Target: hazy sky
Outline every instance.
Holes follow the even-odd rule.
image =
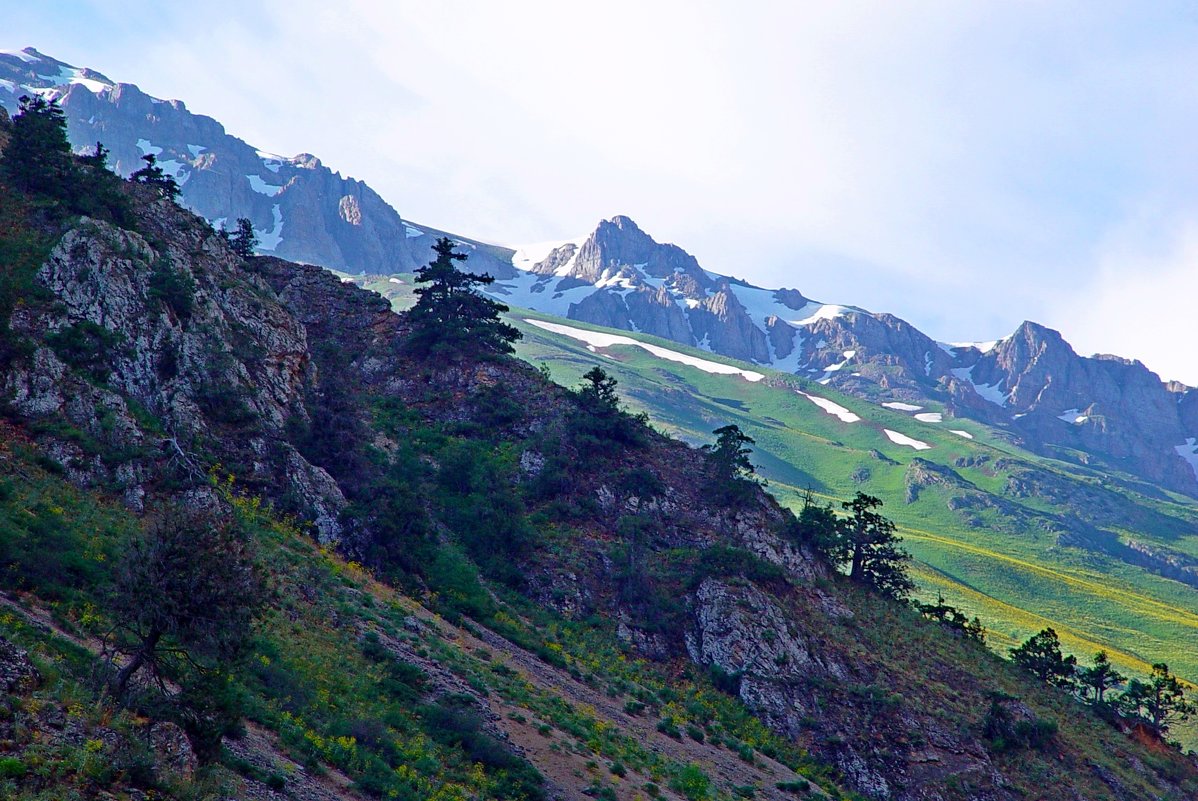
[[[673,241],[695,254],[706,268],[769,286],[790,285],[817,299],[896,313],[942,341],[985,340],[1005,335],[1026,318],[1060,329],[1080,353],[1107,352],[1139,358],[1166,377],[1198,383],[1198,22],[1198,5],[1189,3],[1025,2],[676,2],[392,2],[288,0],[188,3],[0,0],[1,48],[31,46],[78,66],[88,66],[222,121],[231,133],[274,153],[312,152],[336,170],[370,182],[404,217],[506,245],[574,236],[613,214],[628,214],[659,241]]]

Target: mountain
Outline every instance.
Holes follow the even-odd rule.
[[[1036,452],[1131,472],[1164,488],[1198,496],[1198,396],[1188,387],[1163,381],[1141,363],[1110,356],[1079,357],[1057,332],[1029,321],[998,342],[960,345],[936,342],[896,315],[813,301],[794,289],[768,290],[703,269],[694,257],[675,245],[658,243],[626,216],[603,221],[587,237],[517,249],[512,262],[523,273],[496,285],[492,292],[514,305],[597,325],[656,336],[726,356],[796,374],[869,400],[938,408],[943,416],[973,419],[1001,427],[1017,443]]]
[[[851,306],[815,302],[794,289],[769,290],[705,270],[680,246],[658,243],[627,217],[617,216],[573,240],[509,249],[448,233],[470,253],[469,269],[499,277],[493,293],[508,303],[584,322],[646,334],[807,377],[867,399],[939,409],[918,413],[977,420],[1000,427],[1015,442],[1038,453],[1128,472],[1168,490],[1198,497],[1198,397],[1187,387],[1163,381],[1140,363],[1111,357],[1081,357],[1055,332],[1029,321],[1000,342],[958,345],[937,343],[900,318]],[[356,274],[403,274],[431,260],[431,242],[445,232],[407,221],[363,182],[339,176],[308,153],[288,159],[259,151],[230,135],[214,119],[190,113],[182,102],[153,99],[130,84],[114,82],[94,70],[76,68],[30,49],[0,55],[0,104],[12,113],[22,92],[57,97],[67,114],[72,142],[81,150],[100,140],[111,150],[116,171],[126,175],[141,166],[141,156],[153,152],[181,184],[183,204],[219,225],[243,216],[252,220],[261,238],[260,252]]]
[[[734,503],[707,453],[660,434],[638,417],[559,386],[517,358],[465,353],[421,359],[407,348],[411,325],[381,298],[320,268],[266,256],[241,259],[205,220],[175,205],[150,184],[122,183],[129,224],[71,215],[51,198],[25,197],[0,182],[3,333],[0,368],[0,682],[0,794],[20,800],[49,797],[315,799],[605,799],[861,798],[912,801],[1191,797],[1198,789],[1198,766],[1142,728],[1101,716],[963,635],[836,572],[810,530],[753,481],[737,483]],[[190,597],[211,595],[201,535],[163,563],[164,507],[235,535],[228,558],[251,566],[264,583],[241,651],[216,657],[186,634],[194,624],[221,634],[240,625]],[[136,678],[124,692],[104,679],[162,642],[157,677]],[[199,571],[186,587],[123,597],[176,571]],[[740,371],[714,378],[798,398],[793,391]]]
[[[408,272],[431,260],[431,244],[442,232],[406,221],[367,184],[331,170],[310,153],[286,157],[260,151],[231,135],[213,118],[191,113],[182,101],[152,98],[132,84],[115,82],[93,70],[73,67],[30,48],[17,52],[0,52],[0,106],[15,114],[21,94],[36,94],[57,99],[67,115],[70,139],[77,150],[89,149],[101,141],[111,152],[111,167],[124,176],[144,166],[143,155],[154,154],[160,166],[180,183],[183,204],[217,224],[231,227],[242,216],[252,221],[260,239],[259,251],[293,260],[356,272]],[[505,276],[512,271],[505,258],[497,258],[492,247],[458,237],[475,254],[474,267]]]

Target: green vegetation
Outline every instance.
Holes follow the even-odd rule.
[[[1184,681],[1198,681],[1198,655],[1177,645],[1198,638],[1198,616],[1191,614],[1193,589],[1101,552],[1058,545],[1056,530],[1081,517],[1112,528],[1118,540],[1133,539],[1198,557],[1198,505],[1192,500],[1158,492],[1110,469],[1096,470],[1031,454],[1012,446],[1003,433],[963,419],[950,426],[967,431],[973,440],[949,432],[950,424],[924,423],[861,399],[837,395],[793,375],[767,372],[767,381],[751,382],[708,373],[654,357],[639,348],[605,348],[604,368],[618,379],[632,410],[651,413],[655,426],[693,443],[702,444],[711,428],[731,421],[755,441],[757,470],[769,479],[771,491],[811,523],[828,502],[838,504],[861,491],[882,499],[912,560],[908,572],[919,586],[918,599],[931,603],[939,595],[969,618],[984,621],[988,643],[1004,653],[1047,625],[1059,633],[1064,651],[1084,655],[1105,649],[1112,664],[1125,673],[1147,676],[1153,663],[1166,660]],[[525,335],[517,353],[531,363],[546,365],[557,382],[570,383],[594,363],[594,356],[578,341],[520,322]],[[918,455],[949,467],[976,487],[976,493],[932,484],[909,500],[907,468],[915,455],[881,435],[882,426],[914,435],[932,447]],[[1015,479],[1030,472],[1071,488],[1069,494],[1051,498],[1009,493]],[[795,389],[830,397],[864,419],[859,423],[843,423],[795,393]],[[670,342],[640,335],[645,341],[710,360],[713,355]],[[1198,743],[1183,723],[1174,732],[1188,747]],[[1117,525],[1092,516],[1099,510],[1117,510]],[[515,310],[514,318],[547,318],[535,312]]]
[[[1059,635],[1051,628],[1046,628],[1016,648],[1010,649],[1012,661],[1021,668],[1027,671],[1042,681],[1057,686],[1068,688],[1073,686],[1077,657],[1061,655]]]

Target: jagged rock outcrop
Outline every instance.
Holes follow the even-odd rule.
[[[29,358],[6,369],[1,387],[11,413],[42,428],[40,439],[76,484],[121,489],[130,505],[139,509],[148,489],[163,477],[206,484],[205,466],[214,455],[250,487],[267,488],[272,495],[292,494],[325,539],[339,535],[338,513],[345,501],[329,476],[300,457],[285,435],[291,421],[305,418],[304,390],[312,378],[307,332],[263,284],[240,270],[240,261],[204,222],[145,192],[139,200],[145,236],[85,218],[64,233],[36,277],[55,303],[25,305],[12,316],[12,329],[37,343]]]

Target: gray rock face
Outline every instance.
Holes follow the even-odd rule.
[[[85,218],[63,235],[36,277],[55,298],[54,305],[30,307],[12,318],[12,327],[38,344],[31,357],[6,370],[0,391],[13,414],[28,421],[59,421],[81,432],[79,437],[58,437],[52,430],[42,435],[42,444],[77,485],[121,490],[127,503],[139,509],[148,484],[165,474],[205,489],[208,480],[195,452],[202,451],[237,469],[239,482],[281,495],[291,492],[324,540],[338,537],[337,514],[346,501],[325,471],[308,463],[286,439],[289,421],[306,419],[304,391],[312,376],[306,331],[263,283],[246,279],[237,258],[206,224],[163,200],[147,201],[142,219],[148,238]],[[101,353],[102,375],[86,376],[87,367],[63,344],[87,337]],[[188,303],[165,303],[156,292],[155,283],[167,275],[190,287]],[[162,423],[149,430],[134,402]],[[290,486],[276,486],[281,475]]]
[[[110,167],[125,176],[145,165],[141,156],[151,152],[181,186],[183,204],[214,223],[232,225],[242,216],[252,221],[260,239],[259,251],[298,262],[313,263],[353,273],[408,272],[432,260],[431,245],[442,232],[407,222],[367,184],[332,171],[311,154],[283,157],[260,151],[230,134],[215,119],[190,112],[182,101],[152,98],[130,83],[117,83],[94,71],[79,69],[27,48],[21,55],[0,54],[0,106],[15,113],[20,95],[36,92],[59,100],[66,114],[70,138],[76,149],[89,149],[100,141],[111,151]],[[512,273],[509,258],[500,250],[464,239],[458,242],[472,254],[468,269],[503,276]]]
[[[41,675],[28,657],[28,653],[4,638],[0,637],[0,689],[7,693],[18,694],[30,692],[36,688],[41,682]]]

